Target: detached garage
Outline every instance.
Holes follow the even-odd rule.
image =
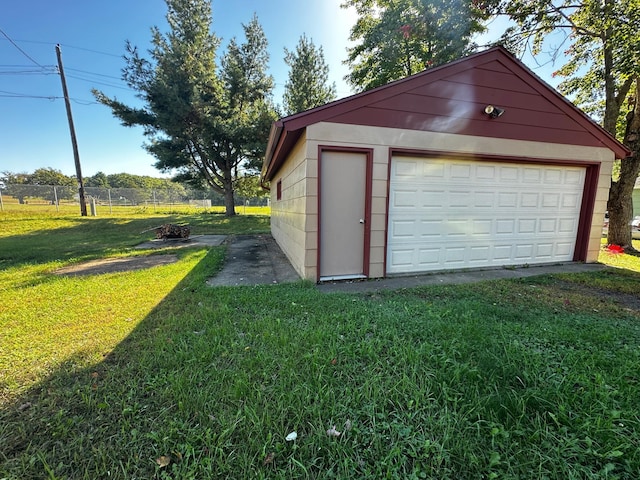
[[[624,147],[507,52],[499,47],[275,122],[272,128],[262,175],[271,182],[272,234],[301,277],[315,281],[379,277],[449,270],[597,260],[613,160],[629,155]]]

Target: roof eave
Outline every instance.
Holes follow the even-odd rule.
[[[272,124],[269,135],[269,138],[266,151],[265,160],[262,167],[261,176],[268,181],[272,180],[270,174],[273,170],[272,166],[278,144],[283,132],[283,124],[282,120],[277,120]]]

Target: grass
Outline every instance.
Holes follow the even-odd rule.
[[[143,478],[400,478],[467,479],[490,478],[635,479],[640,468],[640,312],[638,306],[619,302],[639,290],[640,274],[628,268],[582,275],[549,276],[468,285],[427,287],[372,294],[321,294],[309,283],[252,287],[207,287],[204,281],[222,265],[224,248],[182,250],[176,263],[143,271],[64,279],[51,274],[53,269],[89,257],[133,254],[129,248],[140,239],[139,231],[167,217],[141,215],[105,220],[64,216],[48,219],[2,217],[0,288],[0,479]],[[188,221],[196,231],[209,233],[265,231],[269,223],[260,217],[243,217],[226,224],[222,216],[171,217],[171,221]],[[9,247],[18,241],[28,243],[29,249]],[[296,441],[284,440],[293,431],[298,432]],[[624,264],[639,266],[633,256]],[[340,437],[326,434],[334,426]]]

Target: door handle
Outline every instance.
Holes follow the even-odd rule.
[[[364,224],[365,222],[365,220],[361,218],[359,221],[360,224]]]

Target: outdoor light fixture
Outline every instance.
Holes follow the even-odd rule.
[[[484,113],[488,115],[491,118],[496,118],[504,114],[505,110],[494,106],[492,105],[487,105],[484,109]]]

